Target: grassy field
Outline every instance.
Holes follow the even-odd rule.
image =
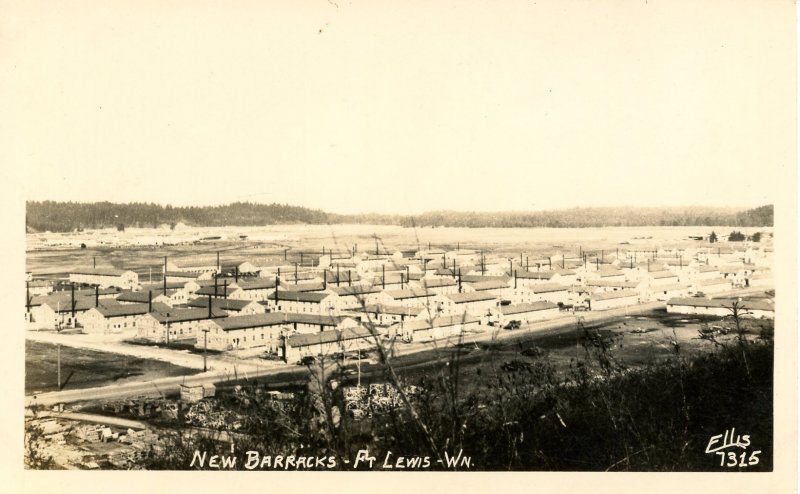
[[[174,365],[166,362],[150,360],[110,353],[61,346],[61,376],[63,389],[77,389],[136,381],[143,381],[159,378],[194,374],[200,371]],[[57,390],[57,347],[51,344],[26,341],[25,391],[27,395]]]

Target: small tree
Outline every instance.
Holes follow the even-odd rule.
[[[746,329],[743,318],[752,314],[742,302],[738,301],[733,301],[729,307],[727,308],[734,323],[737,336],[736,337],[739,346],[741,350],[742,357],[748,377],[750,375],[750,366],[747,357],[747,347],[748,341],[746,337]]]
[[[713,231],[712,231],[709,237],[709,241],[710,243],[714,243],[718,241],[717,236],[715,232]]]
[[[757,232],[753,234],[751,238],[753,242],[760,242],[761,234],[761,232]]]

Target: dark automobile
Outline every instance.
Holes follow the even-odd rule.
[[[515,329],[519,329],[521,326],[521,321],[516,320],[512,320],[504,326],[504,329],[512,330]]]
[[[309,355],[301,358],[297,363],[297,365],[303,365],[307,366],[313,364],[316,360],[317,359],[313,356]]]

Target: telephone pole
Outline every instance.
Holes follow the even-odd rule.
[[[61,344],[57,344],[57,388],[59,392],[61,389],[61,367],[60,348]]]
[[[204,334],[204,347],[203,362],[204,366],[203,368],[203,372],[207,372],[207,335],[209,331],[208,327],[202,330]]]

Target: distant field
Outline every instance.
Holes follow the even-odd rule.
[[[150,360],[110,353],[61,346],[61,382],[67,382],[63,389],[78,389],[137,381],[146,381],[151,379],[196,374],[197,370],[181,367],[163,361]],[[57,347],[51,344],[26,341],[25,368],[25,394],[57,390]]]
[[[158,280],[165,255],[177,261],[184,257],[192,256],[206,263],[214,264],[219,250],[221,263],[238,263],[247,260],[282,260],[284,249],[290,249],[287,262],[300,262],[300,250],[321,252],[322,248],[345,252],[357,244],[359,251],[375,250],[375,235],[382,250],[415,250],[428,247],[429,242],[433,248],[469,248],[516,256],[521,252],[533,259],[563,252],[576,257],[580,249],[613,251],[633,246],[646,249],[662,246],[686,247],[707,244],[687,239],[691,236],[706,235],[713,230],[719,234],[731,232],[731,227],[620,227],[598,228],[408,228],[380,225],[286,225],[264,227],[230,227],[190,229],[172,233],[159,230],[140,229],[123,232],[118,239],[130,241],[140,238],[190,242],[182,245],[152,246],[92,247],[91,240],[110,239],[116,235],[110,231],[97,236],[90,233],[29,235],[29,246],[32,238],[68,239],[74,242],[87,242],[88,248],[65,248],[27,251],[26,269],[36,275],[64,275],[75,266],[90,267],[96,255],[97,266],[132,269],[138,272],[142,281],[147,281],[152,267],[153,280]],[[192,239],[198,239],[206,236],[221,236],[222,240],[191,243]],[[747,234],[764,229],[738,228]],[[239,235],[247,235],[247,240],[239,240]]]

